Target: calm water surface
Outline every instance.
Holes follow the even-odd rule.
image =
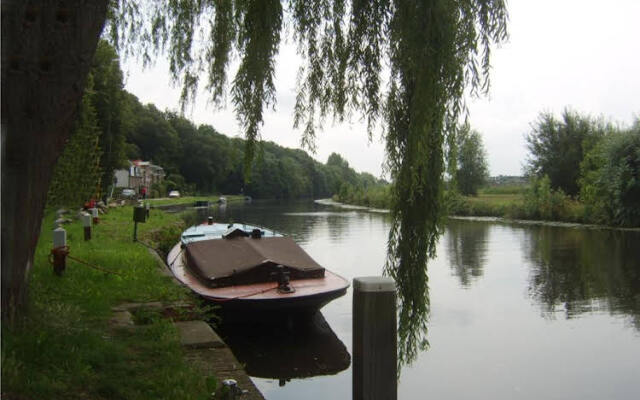
[[[400,399],[635,399],[640,397],[640,233],[456,220],[450,220],[438,247],[438,257],[429,266],[431,310],[428,338],[431,348],[421,353],[413,364],[403,367],[398,389]],[[229,328],[224,332],[230,345],[267,399],[351,399],[351,294],[350,290],[347,295],[325,306],[320,317],[308,324],[299,323]],[[245,222],[272,228],[291,236],[319,263],[350,280],[358,276],[381,274],[385,256],[389,219],[385,214],[340,209],[308,202],[284,204],[255,202],[247,205],[228,205],[224,211],[211,211],[217,220]]]

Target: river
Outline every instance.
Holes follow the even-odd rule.
[[[412,364],[403,366],[398,387],[398,399],[636,399],[640,390],[640,232],[515,224],[500,222],[450,219],[438,246],[437,258],[429,263],[431,310],[427,337],[430,345]],[[227,341],[267,399],[351,399],[351,290],[322,309],[322,318],[311,327],[298,325],[244,326],[224,330]],[[357,276],[380,275],[384,264],[389,221],[389,215],[359,210],[347,210],[306,201],[290,203],[256,202],[243,205],[229,204],[226,209],[209,211],[217,221],[242,222],[269,227],[292,237],[320,264],[350,280]]]

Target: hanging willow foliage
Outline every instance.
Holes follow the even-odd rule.
[[[220,104],[224,97],[230,61],[236,54],[240,62],[231,86],[232,102],[247,140],[247,167],[252,157],[263,119],[263,109],[275,104],[275,61],[284,26],[290,26],[304,64],[300,67],[294,116],[294,126],[304,125],[302,140],[304,146],[313,149],[316,129],[328,114],[340,120],[353,114],[366,117],[369,137],[380,121],[386,138],[387,170],[394,183],[392,217],[385,271],[398,282],[400,361],[411,361],[425,342],[426,323],[429,310],[427,260],[434,256],[441,225],[445,144],[464,107],[464,93],[478,94],[488,90],[490,45],[507,39],[505,0],[425,0],[421,1],[383,0],[292,0],[282,3],[276,0],[182,0],[137,2],[114,0],[108,30],[113,42],[126,53],[138,52],[146,60],[168,48],[171,76],[183,86],[182,104],[192,101],[197,89],[200,75],[206,74],[212,102]]]

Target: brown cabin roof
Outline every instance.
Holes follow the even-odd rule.
[[[292,279],[310,277],[324,277],[324,268],[317,263],[301,248],[291,239],[287,237],[265,237],[256,239],[248,237],[236,237],[232,239],[217,239],[198,241],[190,243],[186,246],[186,254],[189,267],[202,280],[210,286],[223,286],[244,283],[251,283],[275,279],[270,277],[276,265],[280,264],[290,271]]]

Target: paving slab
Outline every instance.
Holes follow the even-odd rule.
[[[218,388],[222,387],[222,381],[226,379],[234,379],[241,390],[245,391],[239,398],[245,400],[264,400],[264,397],[256,387],[244,370],[242,365],[235,357],[228,347],[220,347],[222,348],[193,349],[186,352],[185,359],[199,370],[208,375],[214,375],[218,382]]]
[[[130,303],[124,303],[114,307],[112,307],[112,311],[116,312],[121,311],[131,311],[143,309],[148,310],[161,310],[164,308],[164,304],[161,302],[134,302]]]
[[[137,302],[123,303],[113,307],[110,309],[114,312],[123,311],[127,311],[131,312],[139,310],[159,311],[163,311],[169,309],[188,309],[193,307],[195,305],[191,302],[185,301],[163,302],[155,301],[153,302]]]
[[[186,347],[193,348],[199,348],[224,347],[225,344],[206,322],[199,320],[190,321],[176,322],[174,324],[177,328],[180,334],[181,340],[181,344]]]

